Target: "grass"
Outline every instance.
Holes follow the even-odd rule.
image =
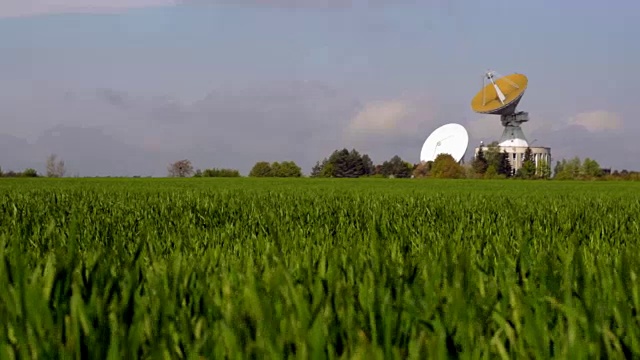
[[[406,358],[625,358],[640,357],[640,287],[637,280],[640,267],[640,184],[612,182],[472,181],[426,181],[375,179],[242,179],[0,179],[0,348],[1,358],[234,358],[375,359]]]

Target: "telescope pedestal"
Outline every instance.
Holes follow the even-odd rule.
[[[520,125],[530,119],[527,112],[522,111],[507,115],[501,115],[501,122],[504,128],[502,135],[499,142],[499,146],[516,146],[529,147],[528,142]]]

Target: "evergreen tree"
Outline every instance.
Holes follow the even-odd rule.
[[[310,172],[310,177],[320,177],[322,170],[323,166],[326,162],[326,160],[325,158],[322,164],[318,161],[316,163],[313,167],[311,173]]]
[[[313,168],[311,174],[312,177],[328,177],[351,178],[355,178],[363,176],[370,175],[374,172],[374,167],[372,162],[368,155],[364,154],[360,154],[357,150],[353,149],[350,151],[345,148],[341,150],[336,150],[330,155],[328,159],[326,157],[321,163],[317,161]]]
[[[368,155],[364,154],[363,156],[362,154],[363,171],[363,175],[368,176],[373,175],[374,171],[374,166],[372,161]]]
[[[346,166],[344,174],[344,177],[352,178],[356,178],[362,176],[365,172],[365,168],[363,160],[359,153],[353,148],[346,156]]]
[[[396,173],[398,168],[398,166],[402,166],[402,162],[398,156],[394,154],[394,158],[393,156],[390,161],[385,161],[383,164],[383,169],[387,169],[385,170],[387,171],[383,170],[386,176],[398,177]]]
[[[536,167],[534,159],[530,147],[527,147],[524,154],[523,165],[518,171],[518,176],[526,179],[530,179],[534,177],[536,172]]]
[[[507,150],[503,150],[499,157],[499,164],[497,170],[498,174],[504,175],[507,177],[511,177],[512,175],[512,167],[509,158],[509,154],[505,151]]]
[[[483,175],[486,171],[489,165],[487,159],[485,158],[483,148],[482,150],[482,146],[478,151],[475,158],[472,163],[472,166],[475,173]]]
[[[383,163],[381,167],[381,174],[387,177],[392,176],[398,178],[407,178],[411,177],[413,165],[404,161],[397,155],[396,155],[389,160]]]

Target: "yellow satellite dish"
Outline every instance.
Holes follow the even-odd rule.
[[[494,78],[495,72],[489,71],[483,76],[483,87],[473,98],[471,102],[471,107],[474,112],[486,114],[501,115],[509,115],[515,113],[515,109],[522,97],[528,85],[528,80],[525,75],[516,73],[501,77],[496,80]],[[490,81],[485,87],[485,79]]]

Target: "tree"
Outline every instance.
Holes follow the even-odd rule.
[[[346,148],[334,155],[334,174],[336,177],[355,178],[368,175],[363,157],[357,150],[353,149],[348,152]]]
[[[249,174],[250,177],[268,177],[272,176],[272,170],[271,166],[268,162],[264,161],[259,161],[254,165]]]
[[[433,164],[433,161],[428,161],[426,162],[422,162],[416,166],[415,166],[413,170],[413,174],[414,178],[419,178],[428,177]]]
[[[334,172],[335,172],[333,163],[327,162],[323,168],[322,168],[320,176],[325,178],[334,177]]]
[[[404,161],[397,155],[396,155],[389,160],[383,163],[381,167],[381,174],[386,177],[407,178],[411,176],[413,165],[409,163]]]
[[[536,173],[539,178],[545,179],[549,179],[551,175],[551,169],[549,164],[546,160],[542,159],[538,162]]]
[[[269,176],[276,177],[301,177],[302,173],[301,169],[295,162],[291,161],[284,161],[281,163],[277,162],[273,162],[270,166],[271,166],[271,170]]]
[[[374,174],[374,165],[368,154],[363,154],[361,158],[363,166],[363,175],[369,176]]]
[[[323,163],[317,162],[316,164],[312,169],[312,171],[310,175],[312,177],[333,177],[333,164],[330,163],[328,159],[325,158],[322,162]]]
[[[497,168],[493,165],[489,165],[483,177],[486,179],[490,179],[499,178],[500,176],[497,171]]]
[[[317,161],[315,165],[314,165],[310,174],[310,177],[319,177],[322,175],[322,171],[326,162],[326,160],[322,162],[324,163],[320,163],[320,161]]]
[[[477,174],[473,167],[473,159],[471,162],[467,163],[463,163],[461,162],[459,163],[463,171],[462,179],[463,178],[474,179],[482,177],[482,174]]]
[[[350,178],[355,178],[370,175],[374,173],[374,167],[372,162],[367,154],[360,154],[357,150],[353,149],[350,151],[345,148],[341,150],[335,150],[329,157],[324,159],[321,163],[318,161],[312,170],[311,177],[327,177]]]
[[[473,169],[476,174],[483,175],[486,171],[489,165],[487,160],[485,157],[482,147],[481,146],[472,163],[472,167]]]
[[[447,154],[439,154],[434,161],[431,170],[431,175],[435,178],[451,178],[449,179],[463,178],[465,172],[463,167],[455,161],[455,160],[451,155]]]
[[[24,170],[21,175],[23,177],[38,177],[38,174],[36,170],[32,168],[28,168]]]
[[[589,158],[585,158],[580,168],[580,177],[589,179],[603,177],[603,172],[600,166],[597,161]]]
[[[536,167],[534,159],[530,147],[527,147],[524,154],[523,165],[518,171],[518,177],[526,179],[530,179],[534,177],[536,173]]]
[[[349,177],[354,177],[355,173],[350,172],[349,161],[349,151],[345,148],[341,150],[335,150],[329,158],[329,163],[333,164],[333,169],[332,176],[340,178]]]
[[[302,170],[296,163],[292,161],[274,162],[270,164],[265,161],[261,161],[256,163],[250,172],[249,177],[302,177]]]
[[[563,159],[560,163],[556,165],[556,169],[557,173],[553,176],[557,179],[562,180],[567,180],[578,179],[580,175],[581,163],[579,157],[575,157],[567,161],[567,160]]]
[[[500,167],[501,155],[499,146],[497,141],[495,141],[487,145],[487,150],[484,154],[484,156],[487,161],[487,168],[493,165],[496,170]]]
[[[561,172],[562,172],[565,161],[566,162],[563,158],[563,162],[561,163],[560,161],[556,161],[556,165],[555,165],[553,173],[554,177],[558,177],[556,176]]]
[[[212,168],[210,169],[206,169],[203,171],[197,170],[193,177],[240,177],[239,171],[235,169],[226,169]]]
[[[272,162],[270,165],[271,170],[269,176],[272,177],[280,177],[281,172],[281,168],[280,163],[276,161],[277,162]]]
[[[511,177],[513,172],[509,158],[509,154],[504,149],[503,152],[499,154],[499,162],[497,168],[497,170],[498,174],[503,175],[507,177]]]
[[[194,173],[194,169],[189,159],[184,159],[175,162],[169,165],[168,169],[168,173],[170,177],[186,177],[191,175]]]
[[[60,160],[56,162],[57,156],[56,154],[52,154],[47,158],[46,165],[46,169],[47,177],[63,177],[66,172],[64,160]]]
[[[278,172],[274,170],[275,176],[282,177],[302,177],[302,170],[295,162],[291,161],[284,161],[280,164]]]

